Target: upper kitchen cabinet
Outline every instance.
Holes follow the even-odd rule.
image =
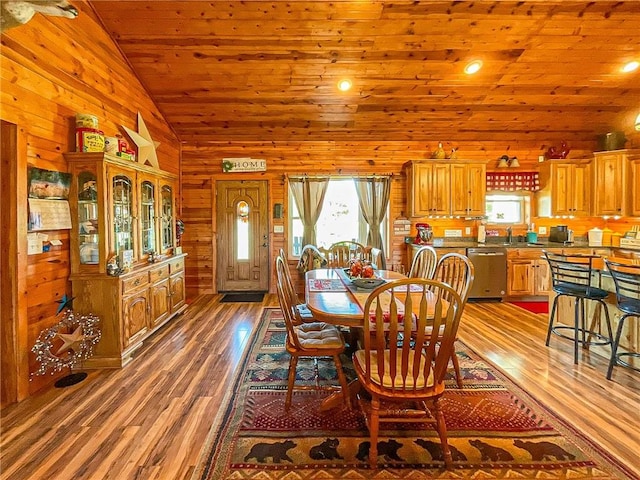
[[[409,215],[413,217],[440,215],[453,215],[476,216],[483,215],[485,211],[486,173],[485,163],[456,160],[439,161],[425,160],[409,162],[407,173],[408,184],[407,195]]]
[[[603,215],[620,216],[625,215],[625,202],[629,195],[628,186],[626,182],[627,150],[616,150],[618,151],[595,152],[593,163],[593,180],[594,194],[593,215],[599,216]]]
[[[540,180],[541,190],[537,193],[538,203],[538,216],[547,217],[559,215],[574,216],[588,216],[590,212],[590,200],[591,178],[590,176],[591,166],[589,158],[579,160],[549,160],[542,163],[540,170]]]
[[[430,161],[414,161],[410,163],[407,173],[408,186],[407,191],[409,216],[416,217],[434,215],[450,215],[451,181],[451,171],[449,163]]]
[[[630,198],[629,211],[628,216],[640,217],[640,152],[638,154],[631,156],[628,165],[628,181],[631,193]]]
[[[451,164],[451,215],[474,216],[481,216],[485,214],[486,196],[486,165],[483,163],[470,163],[466,164]]]

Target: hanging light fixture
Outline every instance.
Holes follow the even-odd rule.
[[[637,115],[635,122],[635,129],[636,131],[640,131],[640,114]]]

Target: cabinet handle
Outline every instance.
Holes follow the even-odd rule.
[[[134,282],[134,286],[136,286],[140,284],[140,279],[136,279]]]

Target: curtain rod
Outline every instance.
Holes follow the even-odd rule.
[[[344,177],[357,178],[383,178],[392,177],[397,174],[391,173],[365,174],[361,173],[357,174],[337,173],[329,173],[325,174],[286,174],[286,178],[307,178],[311,179],[320,178]]]

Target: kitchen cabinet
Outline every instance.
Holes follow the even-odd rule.
[[[538,216],[547,217],[560,215],[573,216],[586,216],[590,215],[591,166],[589,158],[580,160],[549,160],[542,163],[539,174],[541,190],[537,192],[538,208]]]
[[[542,249],[526,248],[520,249],[508,249],[507,256],[507,296],[548,296],[551,292],[551,279],[549,267],[547,262],[543,255]],[[561,253],[561,249],[548,249],[549,252]]]
[[[125,365],[147,337],[152,334],[162,325],[186,309],[184,274],[184,254],[175,253],[175,176],[163,171],[103,153],[66,153],[72,176],[70,192],[70,206],[72,221],[70,241],[72,294],[74,298],[74,309],[80,313],[91,313],[99,317],[102,336],[93,356],[84,362],[84,366],[90,368],[117,368]],[[117,260],[120,271],[106,265]]]
[[[628,216],[636,217],[640,217],[640,152],[639,152],[629,156],[629,161],[627,165],[627,174],[629,191],[632,193],[629,195]]]
[[[484,214],[485,208],[486,178],[486,165],[482,162],[473,162],[462,160],[453,160],[441,161],[428,160],[410,162],[407,171],[407,196],[409,216],[414,217],[449,215],[480,216]]]
[[[408,207],[410,216],[416,217],[434,215],[450,215],[451,181],[451,172],[449,164],[441,162],[412,162],[409,167],[407,176],[408,180],[408,187],[407,191],[408,199]]]
[[[619,151],[594,152],[593,169],[593,188],[594,192],[593,215],[603,215],[620,216],[625,215],[625,202],[629,194],[626,179],[627,158],[626,150],[617,150]]]
[[[485,214],[486,196],[486,165],[483,163],[473,163],[469,164],[451,164],[451,214],[465,216],[482,216]]]

